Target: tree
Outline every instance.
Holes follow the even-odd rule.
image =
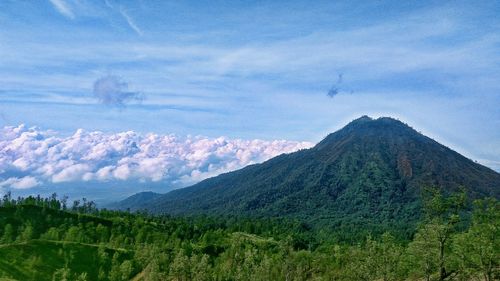
[[[61,202],[61,204],[62,210],[66,211],[67,209],[67,203],[68,197],[66,196],[62,196],[64,197],[60,200]]]
[[[402,247],[395,242],[395,238],[389,233],[384,233],[379,241],[374,240],[369,237],[365,246],[364,249],[368,256],[368,268],[375,274],[376,278],[385,281],[398,280],[402,279],[401,259],[403,252]]]
[[[144,280],[147,281],[159,281],[164,280],[164,279],[160,270],[160,268],[156,259],[153,259],[145,269]]]
[[[453,268],[453,254],[451,250],[451,236],[457,232],[457,225],[460,220],[459,212],[465,208],[466,197],[464,191],[445,197],[438,188],[429,188],[425,190],[423,199],[424,223],[419,228],[414,240],[409,246],[409,253],[413,255],[413,260],[415,263],[414,269],[419,269],[421,274],[429,281],[432,275],[436,274],[439,281],[443,281],[457,274],[456,268]]]
[[[482,200],[477,200],[473,203],[475,205],[471,227],[465,232],[456,236],[453,244],[455,254],[460,257],[459,264],[463,277],[471,279],[481,275],[485,281],[497,280],[500,276],[499,262],[500,260],[500,204],[496,199],[492,198]]]
[[[38,281],[40,272],[39,271],[42,264],[42,260],[41,260],[40,256],[31,256],[27,261],[27,265],[31,270],[31,280],[36,281]]]
[[[80,228],[76,226],[71,226],[67,231],[64,238],[65,241],[80,242],[82,242],[82,232]]]
[[[58,199],[57,201],[57,194],[55,193],[53,193],[49,199],[49,208],[55,209],[58,210],[61,208],[61,203]]]
[[[101,267],[103,266],[99,267],[98,276],[98,280],[107,280],[107,274],[103,267]]]
[[[376,275],[375,271],[371,267],[370,263],[371,263],[369,254],[361,244],[353,245],[354,246],[349,247],[347,251],[343,257],[344,263],[341,274],[345,280],[374,280]]]
[[[181,251],[178,251],[173,261],[170,265],[170,276],[176,280],[182,281],[186,281],[191,280],[190,275],[190,263],[189,258],[186,254],[184,250],[179,250]]]
[[[98,240],[103,243],[108,242],[109,238],[109,233],[108,228],[102,225],[103,224],[98,224],[95,230],[97,237]]]
[[[112,259],[111,268],[109,274],[109,279],[112,281],[118,281],[123,280],[122,278],[122,274],[120,266],[121,265],[118,260],[119,256],[118,252],[115,252]]]
[[[0,201],[0,206],[7,207],[11,206],[12,204],[12,202],[11,191],[9,191],[5,193],[1,202]]]
[[[34,233],[33,228],[31,224],[32,223],[27,223],[24,228],[24,229],[20,235],[19,238],[20,241],[28,241],[33,238]]]
[[[133,265],[131,261],[130,260],[126,260],[120,265],[120,269],[122,280],[128,280],[131,275],[133,271]]]
[[[1,239],[1,243],[7,244],[8,243],[12,243],[15,235],[14,230],[11,224],[6,224],[4,228],[4,232],[2,237]]]
[[[77,276],[75,280],[78,281],[87,281],[88,279],[87,274],[88,276],[87,272],[85,272],[81,273],[81,274]]]
[[[206,281],[211,280],[210,275],[210,270],[209,257],[205,254],[200,257],[194,254],[191,258],[191,263],[192,267],[191,270],[191,274],[192,280],[201,281]]]
[[[439,234],[441,231],[439,225],[432,225],[428,224],[420,227],[413,240],[408,247],[408,252],[410,260],[410,268],[412,269],[412,273],[419,277],[423,277],[426,281],[430,281],[433,274],[438,271],[440,261],[439,260],[440,251]]]
[[[48,229],[46,233],[42,234],[40,238],[48,240],[55,240],[53,241],[59,240],[59,232],[56,227],[52,227]]]
[[[292,252],[287,262],[288,274],[289,278],[293,278],[290,280],[308,280],[312,279],[313,267],[313,259],[311,251],[301,250],[297,252]]]
[[[268,256],[264,256],[258,266],[254,271],[254,280],[279,280],[280,276],[279,272],[281,268],[277,265],[279,264],[274,264],[273,260],[272,258]]]
[[[101,243],[102,244],[99,244],[97,255],[98,257],[98,261],[97,259],[98,264],[102,266],[106,266],[108,264],[109,260],[109,255],[106,251],[106,249],[105,245]]]
[[[65,267],[57,270],[53,273],[52,281],[67,281],[71,280],[71,271],[69,268]]]
[[[69,268],[70,264],[72,264],[75,258],[75,251],[72,249],[68,250],[70,251],[66,250],[64,252],[64,257],[65,267]]]

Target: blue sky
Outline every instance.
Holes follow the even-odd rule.
[[[496,1],[322,1],[95,1],[80,0],[13,1],[0,1],[0,122],[2,126],[24,124],[58,132],[69,137],[79,128],[89,131],[99,130],[110,134],[130,130],[144,134],[151,132],[159,134],[202,135],[214,139],[222,135],[232,139],[278,139],[315,142],[360,115],[396,117],[457,151],[494,169],[500,170],[500,17],[500,2]],[[105,81],[104,96],[109,87],[124,99],[106,101],[95,88],[99,81]],[[337,89],[333,98],[326,95],[331,88]]]

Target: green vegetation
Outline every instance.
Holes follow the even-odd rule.
[[[284,280],[440,280],[500,280],[500,208],[499,199],[500,174],[473,162],[415,131],[401,122],[389,118],[371,119],[364,116],[328,137],[313,148],[274,158],[266,162],[212,178],[190,187],[164,194],[142,193],[121,202],[119,208],[130,208],[134,211],[146,209],[152,213],[98,210],[94,203],[83,199],[68,206],[66,199],[32,197],[13,199],[8,193],[0,203],[0,280],[104,280],[108,281],[127,280]],[[436,184],[440,188],[422,189]]]
[[[389,118],[372,119],[364,117],[352,122],[342,129],[328,136],[313,148],[279,156],[261,164],[249,166],[243,169],[205,180],[195,185],[170,192],[161,196],[143,193],[122,202],[121,209],[146,210],[158,214],[183,215],[209,214],[216,216],[241,216],[257,218],[280,217],[300,220],[317,229],[327,229],[341,240],[359,241],[369,234],[380,235],[389,231],[399,239],[410,239],[421,218],[421,202],[422,187],[438,185],[445,194],[457,193],[464,185],[469,198],[476,199],[491,196],[499,199],[500,174],[474,162],[412,129],[399,121]]]
[[[0,280],[203,280],[496,280],[500,279],[500,204],[496,199],[490,198],[475,201],[471,219],[466,219],[464,193],[446,195],[432,188],[424,198],[422,219],[408,240],[400,239],[387,232],[381,235],[369,235],[353,243],[342,240],[327,228],[312,228],[302,223],[285,219],[254,219],[198,216],[185,217],[152,216],[145,213],[131,213],[96,209],[92,201],[76,201],[68,208],[65,199],[32,197],[14,200],[7,193],[0,204]]]

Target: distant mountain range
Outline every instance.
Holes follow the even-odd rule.
[[[177,215],[213,215],[263,217],[282,217],[300,220],[314,226],[327,226],[342,232],[351,233],[356,230],[378,232],[396,228],[403,233],[413,230],[419,219],[421,207],[420,195],[425,186],[436,186],[448,194],[464,187],[470,199],[488,196],[500,197],[500,174],[471,160],[425,136],[400,121],[386,117],[375,119],[365,116],[353,121],[340,130],[329,135],[314,147],[293,153],[280,155],[261,164],[251,165],[239,170],[210,178],[192,186],[172,191],[165,194],[149,193],[139,193],[115,204],[115,208],[137,210],[144,209],[154,213]]]

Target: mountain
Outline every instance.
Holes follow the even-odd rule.
[[[471,199],[488,196],[499,197],[500,183],[500,174],[471,160],[425,136],[400,121],[386,117],[375,119],[363,116],[336,132],[329,135],[313,148],[278,156],[263,163],[249,166],[242,169],[205,180],[192,186],[172,191],[166,194],[128,206],[132,209],[146,209],[155,213],[178,215],[195,215],[199,214],[262,217],[281,217],[297,219],[314,226],[327,226],[342,232],[367,231],[374,232],[397,229],[406,234],[413,230],[420,217],[421,204],[420,195],[425,186],[439,187],[446,193],[458,191],[462,185]]]
[[[136,206],[149,202],[161,196],[163,194],[147,191],[149,192],[140,192],[128,197],[120,202],[116,202],[106,205],[106,208],[113,209],[120,209],[124,210],[129,209],[137,209]]]

